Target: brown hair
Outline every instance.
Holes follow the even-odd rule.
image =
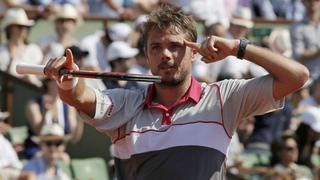
[[[185,33],[186,35],[187,40],[195,42],[197,38],[196,22],[195,21],[192,17],[192,16],[187,14],[183,12],[181,8],[174,7],[167,4],[163,4],[149,15],[147,22],[143,23],[142,27],[142,31],[144,42],[146,47],[149,32],[156,29],[163,30],[169,30],[170,33]]]

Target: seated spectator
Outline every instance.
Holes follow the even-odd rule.
[[[24,179],[29,180],[34,179],[31,173],[27,173],[22,171],[21,172],[22,164],[18,158],[17,154],[12,145],[3,135],[7,132],[10,127],[10,126],[2,121],[8,117],[8,113],[5,113],[1,112],[0,115],[0,178],[1,180],[12,179]]]
[[[83,123],[81,119],[77,119],[76,110],[72,107],[62,102],[58,95],[58,89],[55,80],[48,79],[44,79],[43,83],[45,87],[45,94],[35,98],[31,100],[27,103],[26,109],[26,113],[28,128],[28,137],[25,142],[25,154],[26,158],[31,158],[39,151],[39,147],[36,143],[32,141],[32,136],[38,135],[45,124],[51,124],[56,123],[60,125],[63,129],[65,134],[71,135],[71,142],[75,143],[79,141],[82,135],[83,131]]]
[[[89,54],[89,52],[83,50],[79,48],[81,47],[75,46],[71,46],[66,48],[72,50],[74,62],[78,65],[79,69],[86,69],[83,64],[84,62],[84,58],[86,58]],[[104,84],[101,79],[96,79],[86,78],[84,79],[87,85],[93,88],[101,90],[105,90],[106,88]],[[66,56],[66,54],[63,55]]]
[[[316,142],[320,139],[320,111],[319,107],[309,107],[305,109],[305,110],[302,114],[302,121],[296,131],[297,140],[299,153],[298,163],[301,164],[305,165],[312,169],[313,169],[313,165],[311,161],[311,156],[315,147]]]
[[[128,43],[120,41],[116,41],[111,43],[109,48],[108,49],[106,58],[109,63],[111,67],[111,71],[114,72],[119,72],[126,73],[132,65],[133,63],[134,57],[138,54],[139,50],[135,48],[130,47]],[[139,87],[136,81],[124,81],[109,79],[104,79],[103,81],[107,88],[107,89],[122,88],[130,89],[134,89]]]
[[[274,164],[274,168],[279,171],[287,174],[290,175],[291,179],[312,179],[313,177],[311,170],[307,167],[302,165],[297,164],[296,162],[298,159],[298,149],[296,141],[293,135],[291,134],[283,134],[282,136],[277,139],[273,142],[273,155],[272,153]]]
[[[138,46],[139,52],[135,57],[136,61],[136,63],[135,63],[129,68],[128,73],[137,74],[147,74],[151,75],[151,72],[148,63],[147,59],[144,52],[144,43],[142,38],[140,38],[138,42]],[[138,84],[142,86],[146,86],[151,83],[145,82],[137,82]]]
[[[58,10],[53,16],[55,31],[53,34],[46,35],[42,37],[41,38],[38,43],[42,50],[44,54],[44,59],[43,64],[45,64],[51,57],[62,56],[66,47],[74,45],[78,43],[75,37],[74,36],[74,32],[79,24],[81,20],[79,13],[77,11],[72,5],[68,4],[64,4],[60,6],[59,6]]]
[[[69,155],[65,151],[65,145],[67,141],[70,137],[64,134],[63,128],[57,124],[48,124],[44,126],[41,130],[40,135],[33,137],[34,141],[38,143],[41,149],[41,153],[37,156],[28,161],[23,168],[24,171],[31,172],[36,174],[38,180],[58,179],[65,180],[71,179],[62,170],[58,162],[61,161],[67,164],[70,163],[70,159]]]
[[[28,43],[28,37],[30,29],[34,24],[34,20],[29,20],[24,10],[22,9],[15,8],[7,10],[7,11],[3,19],[1,28],[4,30],[6,36],[7,42],[6,44],[0,44],[0,68],[2,71],[6,71],[12,74],[26,79],[32,83],[41,87],[41,83],[35,76],[29,75],[24,76],[18,75],[15,69],[16,65],[20,63],[41,64],[42,58],[43,56],[40,48],[36,44]]]
[[[320,17],[320,0],[301,0],[306,9],[306,17],[301,21],[296,23],[291,27],[291,31],[292,47],[294,58],[301,62],[302,64],[306,65],[310,72],[310,76],[315,79],[320,75],[320,42],[318,37],[320,37],[319,25]]]
[[[123,23],[115,23],[110,27],[109,28],[107,23],[105,20],[104,24],[104,28],[103,31],[98,31],[93,34],[87,36],[83,38],[80,44],[81,48],[82,49],[89,52],[89,55],[86,57],[83,66],[89,69],[95,70],[110,71],[111,69],[110,65],[109,64],[106,60],[106,58],[108,47],[112,41],[126,41],[128,42],[130,38],[129,37],[132,31],[131,27],[127,24]]]
[[[212,22],[218,22],[222,23],[224,27],[228,27],[229,25],[230,16],[229,13],[225,7],[225,3],[224,0],[214,0],[216,1],[208,0],[200,0],[202,1],[196,0],[181,1],[175,0],[176,1],[168,0],[160,0],[160,2],[164,3],[168,3],[178,7],[180,7],[186,12],[191,14],[197,18],[198,19],[204,22],[206,26],[207,26],[214,23]]]

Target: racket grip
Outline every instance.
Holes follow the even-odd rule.
[[[44,76],[45,75],[44,72],[45,65],[26,64],[17,64],[16,67],[16,71],[18,74],[27,75],[27,74],[34,75],[40,75]]]

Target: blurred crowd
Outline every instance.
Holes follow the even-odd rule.
[[[71,158],[65,150],[66,143],[78,143],[83,133],[83,121],[77,117],[76,110],[60,101],[54,80],[28,75],[20,75],[16,73],[15,66],[20,63],[44,65],[51,57],[63,56],[67,48],[71,49],[75,61],[80,69],[118,72],[138,74],[151,74],[143,50],[144,42],[141,36],[141,25],[147,20],[149,12],[162,3],[168,3],[178,6],[195,17],[203,28],[198,41],[211,35],[237,39],[244,38],[252,39],[256,36],[253,32],[255,19],[275,21],[283,18],[289,22],[288,27],[274,25],[257,41],[252,41],[259,45],[296,60],[307,66],[311,73],[310,79],[301,89],[287,97],[284,109],[279,111],[244,119],[239,125],[238,131],[233,136],[227,159],[228,179],[320,179],[320,50],[320,0],[175,0],[169,1],[163,0],[0,0],[1,30],[5,39],[1,39],[0,48],[0,70],[22,79],[34,85],[45,89],[45,93],[29,101],[21,112],[26,114],[27,119],[28,135],[24,143],[18,147],[4,136],[11,127],[7,120],[10,116],[10,112],[0,112],[0,179],[71,179],[60,168],[58,161],[62,161],[68,164]],[[251,78],[265,75],[267,72],[262,68],[248,61],[230,57],[218,62],[210,64],[202,63],[200,55],[193,65],[193,75],[201,82],[212,83],[226,79]],[[75,38],[74,33],[86,16],[114,17],[115,22],[103,21],[103,28],[80,39]],[[148,83],[129,81],[119,81],[111,79],[98,80],[85,79],[90,86],[101,90],[117,88],[138,89],[147,87]],[[38,42],[29,42],[28,35],[39,18],[49,20],[54,26],[54,33],[39,37]]]

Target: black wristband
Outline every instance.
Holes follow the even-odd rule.
[[[242,60],[244,56],[246,47],[250,42],[250,41],[244,38],[241,38],[240,41],[239,47],[238,49],[237,58]]]

